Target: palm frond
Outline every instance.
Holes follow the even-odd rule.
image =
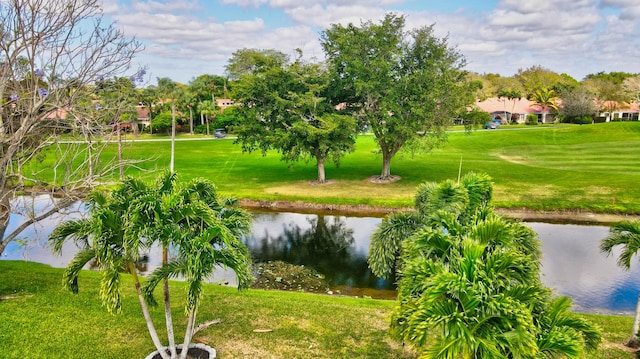
[[[396,264],[396,259],[400,251],[403,241],[414,233],[423,224],[419,216],[409,212],[399,212],[391,215],[380,223],[372,235],[370,242],[368,260],[369,266],[375,275],[382,278],[389,278]]]
[[[462,186],[467,190],[469,198],[469,207],[472,212],[479,208],[487,205],[491,201],[493,190],[493,183],[491,177],[484,173],[469,172],[462,177]]]
[[[622,221],[611,226],[609,236],[602,240],[600,246],[600,251],[610,256],[615,247],[621,247],[621,252],[617,262],[620,267],[626,270],[630,270],[632,258],[637,255],[640,248],[640,221]]]
[[[78,277],[80,272],[85,265],[95,258],[95,251],[91,248],[85,248],[78,251],[74,257],[70,262],[64,272],[63,277],[63,287],[68,290],[72,291],[73,293],[77,294],[79,289],[78,286]]]
[[[52,246],[52,252],[57,255],[61,252],[63,244],[68,240],[71,240],[83,247],[87,247],[88,245],[87,238],[92,234],[91,225],[91,221],[87,219],[80,219],[76,220],[71,220],[63,222],[52,231],[48,238],[49,245]]]
[[[142,293],[145,300],[150,306],[156,306],[157,302],[153,296],[155,288],[166,278],[175,278],[181,276],[185,276],[186,274],[188,264],[184,258],[177,258],[170,261],[165,265],[157,268],[147,276],[141,288]]]
[[[120,283],[120,271],[122,267],[122,261],[116,259],[108,263],[104,263],[104,267],[102,269],[102,276],[100,288],[100,296],[103,304],[107,309],[109,313],[120,313],[122,304],[121,302]]]

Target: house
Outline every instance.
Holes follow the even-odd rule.
[[[216,99],[216,103],[219,108],[220,108],[222,114],[226,108],[234,106],[234,104],[233,100],[224,98],[220,99]]]
[[[501,120],[503,124],[512,123],[525,123],[527,115],[533,114],[537,116],[539,123],[553,123],[555,120],[555,114],[551,113],[552,109],[549,107],[545,107],[534,105],[534,102],[524,98],[511,100],[507,98],[500,98],[494,97],[480,101],[476,101],[475,106],[480,109],[492,115],[492,118],[496,118]]]
[[[147,107],[141,103],[139,103],[136,107],[137,116],[137,120],[138,124],[140,124],[145,128],[150,125],[151,121],[149,115],[149,111]]]
[[[596,101],[599,109],[599,113],[596,120],[598,122],[625,121],[636,121],[640,120],[640,105],[637,103],[623,103],[615,101],[602,101],[600,102]]]

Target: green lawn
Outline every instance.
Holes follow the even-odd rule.
[[[493,206],[505,208],[527,208],[545,210],[584,210],[613,213],[640,213],[640,121],[589,125],[570,125],[515,127],[504,126],[497,130],[479,130],[471,133],[451,132],[447,145],[428,154],[413,156],[401,153],[392,160],[391,168],[392,174],[401,176],[402,180],[387,184],[375,184],[368,181],[368,177],[380,173],[382,160],[372,136],[364,135],[358,138],[355,152],[345,155],[338,169],[332,164],[327,165],[326,174],[331,183],[323,185],[311,184],[317,175],[314,161],[301,162],[291,165],[281,161],[278,153],[270,152],[265,158],[259,153],[243,153],[239,145],[235,145],[233,139],[188,141],[177,141],[175,169],[184,178],[200,176],[212,179],[223,193],[240,198],[303,201],[337,204],[366,204],[378,206],[404,206],[411,205],[416,186],[425,181],[438,181],[457,178],[460,166],[463,171],[487,172],[495,180]],[[131,169],[127,174],[152,178],[150,171],[168,168],[170,143],[166,142],[137,142],[126,145],[125,156],[131,159],[145,159],[138,169]],[[113,154],[114,146],[107,149],[105,155]]]
[[[287,292],[252,290],[240,292],[233,288],[207,284],[198,316],[198,322],[221,318],[222,322],[197,334],[196,339],[216,348],[220,359],[260,358],[416,358],[412,351],[390,337],[388,331],[389,316],[396,302],[389,301]],[[122,279],[124,290],[123,313],[111,316],[99,303],[98,293],[100,276],[98,272],[84,271],[79,278],[80,294],[74,295],[61,289],[62,270],[40,264],[17,261],[0,261],[0,345],[2,358],[42,358],[53,359],[94,358],[142,358],[154,350],[128,276]],[[587,358],[634,358],[621,344],[631,328],[632,317],[585,315],[603,329],[605,339],[598,352],[589,354]],[[186,321],[183,315],[184,283],[172,282],[174,314],[181,334]],[[162,324],[163,312],[159,307],[151,312],[157,327]],[[253,329],[273,329],[272,333],[256,333]]]

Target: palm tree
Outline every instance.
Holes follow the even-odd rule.
[[[237,207],[237,201],[220,197],[212,183],[201,179],[195,179],[183,184],[178,183],[176,174],[167,171],[158,177],[154,185],[150,186],[138,180],[128,179],[108,197],[119,212],[108,213],[108,218],[113,220],[113,225],[107,226],[101,221],[92,225],[67,223],[55,230],[51,240],[59,250],[65,239],[86,238],[87,228],[92,230],[90,239],[96,238],[96,244],[88,247],[95,254],[115,252],[120,256],[110,255],[104,262],[108,264],[109,274],[118,275],[113,269],[124,261],[133,262],[139,250],[158,243],[164,248],[174,248],[178,254],[152,273],[141,290],[136,276],[136,286],[144,313],[147,313],[146,304],[155,305],[152,294],[159,281],[180,275],[189,282],[186,310],[190,317],[185,336],[184,347],[188,346],[194,333],[195,316],[203,282],[220,264],[237,272],[239,289],[249,287],[251,277],[249,252],[240,239],[249,231],[251,218],[247,212]],[[167,285],[164,292],[165,316],[169,344],[168,353],[159,340],[149,316],[148,325],[157,350],[163,358],[177,358],[170,304],[170,298]],[[118,281],[111,281],[102,287],[108,289],[103,300],[119,304]],[[73,284],[82,265],[80,260],[71,267],[68,283]],[[135,276],[135,267],[129,266],[131,274]],[[90,213],[92,218],[95,205],[90,205]],[[187,350],[182,350],[181,356],[186,358]],[[114,236],[117,241],[104,241]]]
[[[487,358],[529,357],[536,354],[536,332],[532,312],[529,306],[544,296],[544,290],[538,284],[534,261],[512,249],[492,250],[492,246],[470,238],[461,241],[453,236],[441,235],[436,230],[424,232],[424,236],[416,236],[415,242],[427,240],[441,244],[432,249],[418,244],[421,249],[414,252],[417,256],[406,261],[399,287],[399,297],[400,305],[395,315],[398,320],[395,328],[403,339],[424,349],[423,356],[427,358]]]
[[[210,135],[210,131],[209,127],[210,117],[212,117],[216,112],[216,105],[213,101],[207,100],[200,102],[199,108],[201,115],[205,117],[206,123],[206,133],[208,137]]]
[[[232,200],[219,198],[215,186],[208,181],[196,178],[181,186],[177,182],[178,174],[166,171],[158,177],[155,184],[144,191],[140,191],[136,199],[131,205],[130,226],[127,230],[138,236],[149,238],[160,243],[163,249],[162,259],[163,267],[168,266],[168,247],[178,247],[183,235],[187,234],[197,237],[204,229],[206,224],[224,225],[234,235],[239,238],[249,230],[249,224],[251,220],[248,214],[236,207],[236,202]],[[165,278],[163,287],[164,295],[165,321],[167,329],[169,348],[173,351],[175,347],[169,290],[167,276]],[[242,273],[245,269],[237,267],[237,273]]]
[[[209,213],[210,220],[206,221],[207,228],[197,234],[182,233],[172,244],[178,248],[178,255],[165,266],[157,269],[150,275],[144,286],[143,291],[148,302],[155,303],[153,299],[153,292],[158,283],[166,278],[182,276],[189,284],[185,309],[188,314],[188,322],[184,338],[183,348],[189,345],[195,332],[195,321],[198,302],[202,292],[203,283],[220,265],[233,269],[238,277],[238,287],[242,289],[249,286],[253,278],[251,273],[248,249],[244,245],[239,237],[225,225],[224,221]],[[183,349],[180,359],[186,359],[187,351]]]
[[[564,357],[577,358],[586,350],[597,347],[601,337],[594,326],[570,313],[568,299],[550,299],[550,291],[541,284],[539,275],[541,254],[535,232],[522,224],[497,216],[488,205],[492,192],[491,180],[487,175],[468,174],[460,183],[449,181],[422,184],[416,193],[415,212],[398,213],[382,223],[372,237],[369,262],[375,273],[390,274],[394,266],[398,272],[398,306],[392,318],[392,329],[397,337],[423,350],[423,358],[461,358]]]
[[[637,255],[640,248],[640,221],[623,221],[614,224],[610,229],[610,234],[601,242],[600,247],[601,251],[607,255],[611,255],[614,248],[619,247],[622,249],[617,262],[619,266],[626,270],[630,269],[632,258]],[[639,346],[638,335],[640,324],[640,295],[639,295],[630,338],[626,346],[636,348]]]
[[[543,116],[542,121],[544,124],[546,121],[547,108],[550,108],[556,111],[558,111],[557,101],[560,99],[555,95],[555,91],[552,89],[543,88],[535,91],[532,99],[533,101],[532,105],[539,106],[541,107]]]
[[[153,342],[157,349],[161,349],[162,345],[150,316],[147,305],[142,294],[140,282],[135,267],[141,249],[148,247],[149,243],[142,241],[140,237],[126,237],[124,231],[128,210],[132,200],[144,185],[136,179],[126,179],[119,188],[107,195],[97,191],[90,194],[86,199],[88,210],[88,216],[82,219],[66,221],[54,229],[49,238],[54,253],[60,253],[64,242],[72,239],[80,249],[68,266],[64,274],[64,287],[78,294],[78,276],[83,267],[92,260],[96,262],[99,270],[103,272],[100,289],[100,297],[109,312],[118,314],[121,310],[120,271],[124,269],[131,275],[146,323]],[[169,358],[164,354],[163,359]]]
[[[479,174],[471,172],[462,177],[461,183],[446,181],[441,183],[429,182],[421,184],[417,190],[414,203],[415,211],[395,213],[383,220],[372,235],[368,258],[369,266],[374,274],[383,278],[389,278],[397,265],[401,247],[404,240],[421,228],[430,220],[436,220],[437,216],[432,218],[435,214],[444,212],[455,213],[462,218],[468,220],[476,209],[483,207],[490,201],[492,194],[492,185],[491,178],[485,174]]]

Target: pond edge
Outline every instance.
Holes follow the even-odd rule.
[[[239,202],[241,207],[253,210],[287,212],[332,215],[344,215],[366,217],[384,217],[389,214],[404,211],[412,211],[413,207],[386,207],[366,205],[325,204],[319,203],[312,203],[300,201],[268,200],[240,199]],[[609,224],[621,221],[640,220],[640,215],[597,213],[585,211],[568,211],[564,210],[550,211],[541,211],[524,208],[495,208],[496,212],[504,216],[524,221],[538,221],[554,223],[599,224]]]

